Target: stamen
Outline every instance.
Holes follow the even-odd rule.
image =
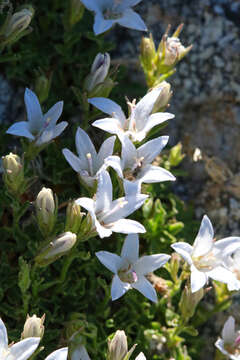
[[[93,166],[92,157],[91,153],[87,153],[86,156],[88,162],[89,172],[92,177],[93,175]]]

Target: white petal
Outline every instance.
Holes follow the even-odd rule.
[[[68,149],[64,148],[62,151],[63,154],[65,158],[73,169],[77,172],[79,172],[82,168],[80,159]]]
[[[106,251],[100,251],[95,253],[101,263],[108,269],[115,274],[117,273],[122,264],[122,260],[121,257],[113,253]]]
[[[89,198],[83,197],[81,198],[80,198],[76,200],[75,201],[76,204],[81,206],[87,210],[91,213],[94,213],[94,208],[95,204],[94,200]]]
[[[222,339],[218,339],[215,343],[215,345],[223,354],[227,356],[231,359],[230,355],[231,354],[226,351],[228,350],[225,350],[224,345],[224,341]]]
[[[139,239],[137,234],[129,234],[125,239],[121,252],[121,257],[129,259],[132,264],[133,264],[138,260],[139,252]]]
[[[144,164],[150,164],[162,150],[166,145],[168,141],[169,137],[170,136],[162,136],[160,137],[159,137],[149,141],[141,146],[137,149],[138,158],[144,157],[143,163]]]
[[[134,359],[137,360],[146,360],[146,358],[144,354],[143,353],[142,351],[140,354],[139,352],[139,355]]]
[[[207,275],[214,280],[222,282],[228,284],[228,283],[232,284],[236,284],[237,280],[235,274],[222,266],[218,266],[213,269],[213,270],[206,272]]]
[[[164,123],[166,121],[171,119],[175,117],[176,116],[172,114],[167,112],[163,112],[161,113],[155,113],[149,116],[149,117],[145,123],[143,128],[143,132],[148,133],[151,129],[157,125]]]
[[[110,176],[108,172],[104,170],[99,173],[98,178],[98,183],[96,197],[96,204],[95,211],[96,213],[104,211],[106,211],[111,208],[112,200],[112,184]]]
[[[93,162],[94,161],[95,161],[97,157],[96,149],[95,148],[90,138],[86,132],[79,127],[78,127],[75,138],[76,148],[79,156],[82,161],[85,161],[86,166],[88,169],[88,164],[86,155],[89,153],[91,154]]]
[[[122,144],[122,150],[121,154],[122,160],[122,165],[123,169],[131,169],[134,164],[136,163],[137,155],[137,151],[134,145],[128,137],[128,136],[125,135],[120,139]]]
[[[107,157],[111,156],[113,152],[114,145],[116,138],[115,136],[112,136],[110,137],[104,141],[100,148],[97,156],[98,166],[99,168],[103,165],[104,161]]]
[[[51,129],[46,128],[36,142],[36,145],[39,146],[49,143],[52,140],[59,136],[64,130],[67,127],[68,123],[64,121],[62,122],[61,122],[53,128]]]
[[[8,348],[8,337],[6,328],[1,318],[0,319],[0,354],[5,350]]]
[[[222,330],[222,336],[224,343],[233,344],[235,340],[237,335],[235,331],[235,319],[231,316],[230,316],[227,321],[226,321]]]
[[[193,251],[193,255],[197,257],[201,256],[207,253],[212,249],[213,243],[213,239],[214,233],[213,228],[211,222],[207,216],[208,215],[204,215],[204,216],[201,223],[199,231],[193,245],[194,250]]]
[[[39,344],[40,340],[40,338],[34,337],[29,337],[31,338],[27,338],[15,344],[13,344],[10,348],[9,346],[10,353],[7,358],[9,357],[11,360],[11,356],[13,359],[22,360],[27,360],[34,352],[37,348]]]
[[[189,265],[192,265],[193,262],[191,256],[193,251],[193,247],[189,244],[185,242],[179,242],[171,245],[171,246],[174,250],[175,251],[180,254]]]
[[[111,296],[113,301],[116,300],[125,294],[131,287],[129,283],[122,282],[116,274],[113,278],[112,282],[111,291]]]
[[[47,113],[43,116],[43,120],[44,124],[45,122],[49,123],[49,128],[51,128],[55,126],[62,113],[63,107],[63,101],[59,101],[49,109]]]
[[[222,255],[223,256],[227,256],[233,253],[239,249],[240,249],[240,237],[229,237],[222,239],[215,242],[213,247],[221,251]]]
[[[42,127],[44,122],[41,107],[38,98],[34,92],[27,88],[26,89],[24,95],[24,99],[26,107],[28,122],[29,120],[29,130],[32,132],[38,132]]]
[[[111,100],[107,98],[101,97],[98,97],[94,98],[88,99],[88,102],[103,112],[110,115],[118,120],[119,120],[120,124],[123,126],[126,120],[126,118],[121,108],[118,104]]]
[[[121,137],[121,133],[123,133],[123,129],[121,124],[119,120],[114,118],[103,118],[105,119],[96,120],[93,124],[92,122],[92,126],[94,126],[111,134],[117,134],[120,139]]]
[[[204,286],[207,282],[208,278],[206,274],[206,273],[198,271],[194,266],[193,264],[191,267],[191,289],[192,293],[196,292]]]
[[[153,254],[155,255],[144,256],[140,258],[134,266],[134,268],[137,274],[141,275],[145,275],[156,270],[157,269],[163,266],[171,257],[171,256],[164,254]]]
[[[110,206],[109,211],[105,212],[103,217],[102,218],[105,224],[109,224],[126,217],[135,211],[140,207],[142,206],[145,201],[148,197],[148,195],[139,194],[135,196],[124,197],[113,201]]]
[[[8,134],[19,136],[22,136],[28,138],[32,140],[36,139],[35,138],[31,133],[29,130],[28,122],[22,121],[21,122],[17,122],[12,125],[6,132]]]
[[[55,351],[48,356],[47,357],[45,360],[67,360],[68,352],[68,348],[66,347]]]
[[[116,221],[110,225],[112,226],[110,227],[113,232],[117,232],[125,234],[140,233],[145,233],[146,231],[143,225],[136,221],[128,219],[121,219],[117,221]]]
[[[112,235],[112,230],[108,228],[107,228],[100,224],[100,223],[96,218],[95,223],[96,231],[97,231],[100,238],[103,238],[108,237]]]
[[[174,181],[176,180],[175,176],[165,169],[158,166],[154,166],[149,164],[143,167],[143,168],[139,173],[137,177],[138,180],[142,183],[153,183],[165,181]]]
[[[112,155],[114,156],[110,156],[105,159],[105,167],[107,170],[108,166],[109,166],[113,168],[117,173],[120,178],[123,178],[122,168],[121,163],[121,159],[117,156],[116,156]]]
[[[110,29],[116,21],[107,19],[108,20],[104,19],[104,18],[101,12],[98,11],[95,16],[94,21],[94,25],[93,27],[95,35],[98,35],[103,33]]]
[[[143,0],[123,0],[122,3],[123,8],[132,7],[136,5],[142,1]],[[121,7],[121,4],[120,5]]]
[[[86,349],[83,345],[79,345],[73,352],[71,356],[71,360],[91,360],[88,354]]]
[[[123,182],[124,189],[126,197],[131,197],[131,196],[135,197],[141,193],[141,183],[138,181],[129,181],[124,179]]]
[[[136,289],[149,299],[154,302],[157,302],[157,295],[155,290],[151,283],[143,276],[140,276],[137,282],[132,284],[132,287]]]
[[[147,31],[147,28],[144,22],[140,16],[134,11],[132,9],[128,8],[123,13],[123,17],[120,18],[115,21],[122,26],[133,29],[143,31]]]

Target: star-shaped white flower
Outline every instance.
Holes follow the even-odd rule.
[[[153,107],[161,93],[163,87],[159,86],[146,94],[137,104],[133,101],[132,103],[128,103],[130,110],[130,115],[128,119],[125,116],[120,106],[113,101],[109,99],[101,97],[88,99],[88,102],[96,107],[103,112],[111,115],[111,117],[98,120],[95,121],[92,125],[97,127],[112,134],[116,134],[121,139],[125,133],[128,136],[134,141],[142,141],[150,130],[154,127],[170,119],[175,118],[173,114],[165,112],[160,112],[152,114]]]
[[[38,347],[40,340],[40,338],[34,337],[30,337],[23,340],[14,344],[9,346],[8,343],[8,337],[6,328],[2,320],[0,318],[0,359],[3,360],[26,360],[30,358],[30,357]]]
[[[185,259],[191,267],[191,288],[192,292],[196,292],[206,284],[209,277],[215,280],[234,286],[236,279],[235,275],[225,267],[224,260],[229,247],[237,245],[236,243],[240,244],[240,237],[228,237],[215,242],[213,238],[214,236],[212,225],[206,214],[203,218],[198,234],[194,242],[193,246],[184,242],[179,242],[170,246]]]
[[[135,194],[127,193],[125,197],[119,198],[113,201],[112,198],[112,184],[110,176],[106,170],[104,170],[99,173],[97,191],[95,200],[84,197],[76,200],[76,204],[79,205],[88,210],[92,220],[92,231],[96,231],[99,235],[102,238],[110,236],[114,232],[118,232],[126,234],[131,233],[144,233],[145,229],[139,222],[125,218],[140,207],[144,202],[148,196],[141,194]]]
[[[161,151],[168,141],[169,136],[162,136],[149,141],[144,144],[137,149],[128,137],[124,136],[125,137],[121,138],[122,148],[121,159],[117,156],[110,156],[105,160],[106,164],[112,166],[117,172],[120,177],[124,177],[136,185],[137,192],[140,192],[142,183],[152,183],[166,181],[172,181],[176,180],[174,176],[168,171],[158,166],[151,165],[152,162]]]
[[[83,182],[87,184],[88,186],[93,187],[96,180],[97,175],[104,165],[104,161],[108,156],[112,155],[113,151],[114,143],[116,138],[117,137],[113,136],[104,141],[98,153],[97,153],[95,148],[91,140],[86,132],[79,127],[76,133],[75,142],[78,156],[74,155],[71,151],[66,148],[62,151],[66,159],[71,166],[79,175]]]
[[[147,31],[147,27],[141,18],[136,12],[131,9],[131,7],[139,3],[142,0],[81,0],[81,1],[89,11],[94,11],[95,15],[94,23],[94,27],[93,27],[95,35],[103,33],[109,29],[115,24],[117,23],[122,26],[133,29],[143,31]]]
[[[61,115],[63,107],[63,101],[58,102],[49,109],[47,113],[43,115],[39,101],[35,93],[26,87],[24,98],[26,108],[28,121],[21,121],[14,124],[7,130],[8,135],[9,134],[26,137],[37,146],[41,146],[48,143],[62,133],[68,124],[68,123],[64,121],[56,125],[57,121]]]
[[[156,254],[139,258],[139,242],[138,235],[132,234],[127,236],[123,245],[121,253],[121,256],[105,251],[100,251],[96,253],[96,255],[101,263],[115,274],[114,275],[112,282],[111,292],[112,300],[115,300],[119,298],[132,288],[136,289],[153,302],[157,302],[157,295],[155,289],[145,276],[164,265],[170,258],[170,256],[165,254]]]
[[[215,346],[225,355],[230,359],[233,360],[240,360],[240,331],[235,331],[235,320],[231,315],[225,323],[222,332],[222,338],[220,338],[216,341]]]

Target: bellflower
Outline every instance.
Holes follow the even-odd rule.
[[[104,141],[98,153],[97,153],[95,148],[87,133],[79,127],[76,133],[75,141],[78,155],[78,156],[74,155],[71,151],[65,148],[62,152],[68,162],[71,166],[79,175],[81,180],[88,186],[93,187],[98,173],[105,166],[104,161],[108,156],[112,155],[115,140],[115,136],[113,136]]]
[[[105,169],[98,174],[98,185],[95,199],[92,199],[84,197],[76,200],[76,204],[81,206],[89,212],[92,222],[92,231],[96,231],[99,235],[102,238],[110,236],[114,232],[118,232],[127,234],[130,233],[145,232],[145,228],[141,224],[136,221],[125,218],[140,207],[148,196],[141,194],[132,194],[128,190],[126,196],[112,201],[112,184],[110,176]]]
[[[169,136],[162,136],[149,141],[141,146],[137,149],[128,137],[124,136],[121,140],[122,144],[122,148],[121,159],[117,156],[111,156],[106,159],[106,164],[110,165],[116,170],[121,177],[125,176],[124,177],[129,180],[136,184],[137,191],[140,192],[142,183],[152,183],[164,181],[174,181],[175,177],[168,171],[158,166],[150,165],[155,158],[161,151],[168,141]]]
[[[173,249],[183,257],[187,261],[191,268],[191,288],[192,292],[195,292],[202,288],[207,282],[209,277],[215,280],[228,284],[231,286],[235,286],[236,282],[236,278],[234,274],[224,266],[224,259],[228,248],[240,243],[240,237],[228,237],[215,242],[213,238],[214,234],[211,222],[206,215],[203,218],[199,231],[193,245],[183,242],[179,242],[171,245]]]
[[[0,359],[3,360],[26,360],[30,358],[30,357],[34,352],[38,346],[40,341],[40,337],[30,337],[11,345],[8,345],[8,337],[6,328],[2,320],[0,318]],[[47,359],[50,360],[52,359]]]
[[[106,251],[100,251],[96,253],[96,255],[101,263],[115,274],[114,275],[112,282],[111,292],[112,300],[116,300],[125,294],[129,290],[133,288],[136,289],[153,302],[157,302],[157,295],[155,289],[145,276],[164,265],[170,258],[170,256],[165,254],[156,254],[139,258],[139,242],[138,235],[132,234],[126,237],[120,256]]]
[[[139,3],[142,0],[81,0],[81,1],[89,11],[94,11],[95,15],[94,23],[94,27],[93,27],[95,35],[98,35],[110,29],[113,25],[117,23],[122,26],[133,29],[143,31],[147,31],[146,25],[141,18],[136,12],[131,9],[131,7]]]
[[[150,130],[154,127],[170,119],[175,118],[173,114],[165,112],[159,112],[152,114],[153,108],[161,93],[163,87],[159,86],[146,94],[136,105],[136,99],[132,103],[128,102],[130,113],[129,118],[126,118],[120,106],[111,100],[103,97],[88,99],[88,102],[96,107],[103,112],[111,115],[111,117],[98,120],[95,121],[92,125],[110,133],[115,134],[121,139],[125,133],[129,137],[134,141],[142,141]]]
[[[64,130],[68,124],[68,123],[64,121],[56,125],[57,121],[61,115],[63,107],[63,101],[58,102],[50,108],[46,114],[43,114],[41,108],[39,101],[35,93],[26,87],[24,98],[26,108],[28,121],[21,121],[14,124],[7,130],[8,135],[9,134],[26,137],[37,146],[41,146],[49,142],[61,134]]]
[[[233,360],[240,360],[240,331],[235,331],[235,320],[231,315],[225,323],[222,332],[222,338],[220,338],[216,341],[215,346],[225,355],[230,359]]]

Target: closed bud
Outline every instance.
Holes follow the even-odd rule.
[[[56,220],[57,212],[55,201],[52,190],[48,188],[43,187],[41,191],[39,193],[35,202],[35,206],[37,215],[37,219],[39,227],[42,233],[45,234],[51,233],[55,224]]]
[[[72,248],[75,244],[77,240],[77,238],[76,234],[69,232],[65,232],[58,237],[53,241],[48,244],[40,253],[35,259],[36,263],[40,266],[46,266],[55,261],[62,256],[68,253]]]
[[[142,37],[140,48],[140,57],[142,64],[145,69],[145,70],[152,71],[154,66],[154,62],[156,57],[156,52],[155,45],[153,39],[152,34],[150,34],[150,37]]]
[[[24,180],[24,170],[22,162],[19,156],[15,154],[11,153],[10,154],[3,157],[2,158],[2,163],[4,171],[3,176],[4,181],[7,188],[9,192],[15,194],[19,194],[19,195],[25,191],[26,185],[25,187],[26,184]]]
[[[171,166],[178,166],[181,162],[185,156],[182,151],[182,145],[180,142],[174,146],[170,151],[169,160]]]
[[[81,207],[78,205],[73,201],[72,201],[68,203],[66,214],[66,220],[65,231],[70,231],[76,233],[77,235],[79,231],[81,226],[83,214],[84,215],[86,214],[83,212],[81,212]]]
[[[83,16],[84,12],[84,7],[80,0],[69,0],[69,23],[71,27],[81,20]]]
[[[21,10],[13,14],[6,25],[5,29],[4,34],[7,39],[7,43],[11,43],[14,42],[29,25],[32,19],[34,14],[34,10],[32,7],[28,7]]]
[[[203,297],[204,296],[204,292],[203,288],[193,293],[192,293],[190,288],[189,286],[185,286],[184,290],[183,290],[179,304],[179,307],[182,315],[184,319],[188,320],[190,318],[194,315],[196,307]]]
[[[40,103],[44,102],[48,97],[51,84],[52,77],[52,73],[48,78],[45,74],[41,74],[36,78],[35,85],[35,91],[38,97]]]
[[[85,89],[89,92],[91,92],[98,84],[103,83],[108,73],[110,65],[110,57],[108,53],[104,53],[104,54],[99,53],[95,58],[91,68],[91,70],[90,74],[86,77],[84,85]]]
[[[23,331],[21,335],[21,339],[25,339],[31,337],[38,337],[42,338],[44,334],[44,328],[43,324],[45,319],[45,314],[40,318],[35,315],[31,316],[27,315],[27,318],[25,322]]]
[[[110,360],[123,360],[126,355],[128,351],[128,347],[127,338],[125,332],[121,330],[117,330],[114,336],[111,340],[108,340],[108,355],[107,359]]]
[[[168,82],[164,81],[157,85],[157,87],[161,87],[161,91],[155,103],[153,108],[152,113],[161,112],[166,111],[164,110],[168,107],[170,99],[172,95],[171,86]]]

